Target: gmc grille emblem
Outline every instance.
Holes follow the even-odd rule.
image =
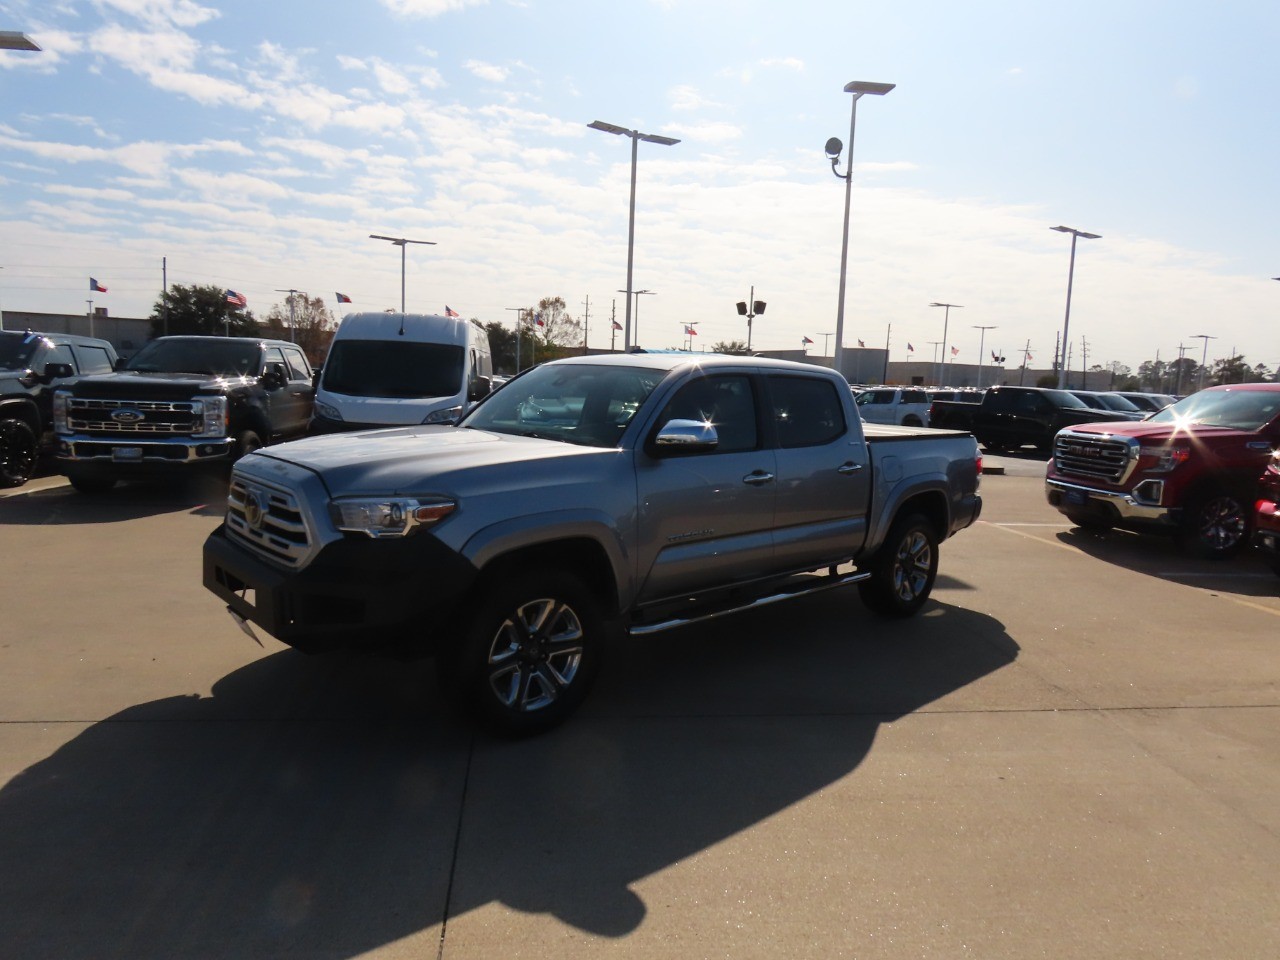
[[[119,409],[114,411],[110,414],[111,418],[115,421],[122,424],[132,424],[137,423],[145,419],[145,414],[140,411],[133,409]]]

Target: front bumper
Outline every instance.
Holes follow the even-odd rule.
[[[470,563],[428,533],[391,541],[352,537],[328,543],[303,570],[286,570],[261,559],[229,538],[221,526],[206,539],[203,552],[203,585],[243,618],[259,626],[284,643],[307,652],[347,648],[403,649],[416,653],[429,653],[444,633],[459,602],[478,575]]]
[[[1254,515],[1256,528],[1254,543],[1258,550],[1274,561],[1280,560],[1280,504],[1270,500],[1263,499],[1256,502]]]
[[[150,437],[143,436],[124,438],[73,434],[57,436],[56,458],[64,464],[84,464],[105,467],[154,467],[158,468],[195,463],[226,461],[232,459],[236,443],[232,438]]]
[[[1139,499],[1131,492],[1109,491],[1049,478],[1045,482],[1046,498],[1051,505],[1063,512],[1078,512],[1093,513],[1117,523],[1174,528],[1181,517],[1178,509]]]

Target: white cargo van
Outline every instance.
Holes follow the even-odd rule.
[[[322,433],[373,427],[453,422],[469,405],[490,393],[492,373],[491,353],[487,333],[478,321],[439,315],[384,313],[351,313],[340,322],[317,382],[311,432]]]

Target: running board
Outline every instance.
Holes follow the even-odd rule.
[[[627,631],[630,636],[642,637],[693,624],[770,605],[782,601],[810,595],[864,581],[870,579],[872,573],[856,571],[833,578],[825,578],[816,586],[800,589],[784,591],[761,597],[740,605],[722,608],[699,615],[631,626]]]

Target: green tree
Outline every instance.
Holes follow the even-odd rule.
[[[493,367],[496,374],[511,375],[516,372],[516,333],[499,321],[491,321],[483,325],[488,335],[492,356]]]
[[[1253,372],[1251,367],[1245,363],[1243,355],[1237,355],[1232,357],[1215,359],[1208,372],[1213,384],[1219,385],[1223,384],[1248,382],[1253,380]]]
[[[711,350],[714,353],[733,355],[741,355],[745,356],[750,354],[745,341],[734,340],[732,341],[721,341],[712,345]]]
[[[291,340],[300,346],[314,365],[322,364],[337,326],[337,320],[321,297],[309,297],[304,291],[287,296],[283,302],[273,305],[263,321],[262,333],[276,339]]]
[[[251,311],[237,307],[227,301],[226,288],[210,285],[186,285],[176,284],[166,293],[162,293],[153,306],[151,317],[152,338],[168,334],[252,336],[257,334],[259,326]]]
[[[543,297],[535,307],[525,311],[527,316],[541,319],[542,324],[538,326],[535,319],[532,331],[542,345],[568,347],[581,345],[583,337],[582,323],[569,315],[563,297]]]

